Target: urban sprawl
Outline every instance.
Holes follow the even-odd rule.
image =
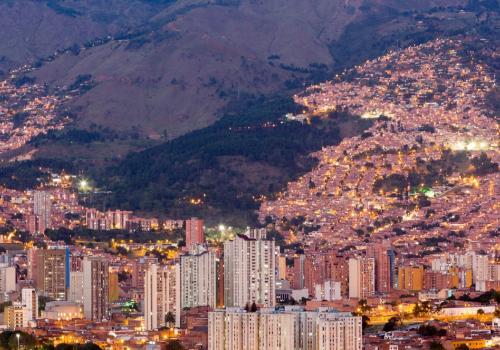
[[[18,347],[27,346],[27,336],[56,345],[92,342],[105,349],[315,350],[492,349],[500,347],[500,215],[499,136],[498,121],[486,105],[487,95],[496,87],[494,74],[489,71],[487,60],[498,61],[499,55],[484,38],[442,39],[390,53],[346,72],[332,81],[314,86],[294,98],[305,109],[301,115],[288,115],[286,119],[307,123],[316,118],[336,118],[339,112],[374,121],[371,127],[360,136],[344,139],[339,145],[326,147],[314,155],[320,161],[315,169],[292,183],[274,199],[264,201],[259,211],[260,227],[239,230],[222,225],[207,228],[202,218],[154,218],[122,210],[98,210],[82,199],[93,195],[86,180],[69,174],[53,174],[48,182],[26,192],[0,187],[0,227],[4,227],[0,245],[0,297],[3,301],[3,329],[18,332]],[[7,81],[0,83],[0,93],[11,96],[0,101],[1,152],[18,149],[36,135],[65,126],[64,119],[54,119],[54,109],[59,102],[33,84],[18,87]],[[96,239],[103,232],[109,233],[106,239]]]

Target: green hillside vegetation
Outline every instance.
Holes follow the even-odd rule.
[[[282,116],[289,112],[299,112],[298,108],[290,98],[281,97],[255,99],[239,105],[234,112],[228,113],[212,126],[189,134],[143,152],[132,154],[117,166],[107,169],[100,177],[102,185],[113,191],[111,198],[106,200],[112,206],[134,210],[140,210],[162,214],[186,216],[192,214],[222,218],[234,224],[247,224],[253,221],[252,210],[258,208],[260,195],[268,196],[283,189],[288,181],[310,170],[317,162],[308,155],[324,146],[338,143],[345,133],[359,133],[369,126],[370,122],[351,116],[346,112],[333,114],[324,118],[315,118],[309,123],[289,122]]]

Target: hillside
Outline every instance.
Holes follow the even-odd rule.
[[[30,64],[53,55],[56,51],[68,48],[75,45],[79,46],[96,38],[101,38],[130,30],[146,23],[149,19],[168,5],[169,1],[141,0],[122,1],[118,0],[94,0],[90,1],[70,0],[5,0],[0,2],[0,24],[2,28],[0,32],[0,73],[25,64]]]
[[[260,221],[280,224],[292,221],[306,222],[317,230],[314,236],[334,244],[348,243],[354,245],[392,238],[399,244],[408,246],[425,244],[428,253],[439,251],[435,239],[446,244],[448,236],[460,237],[458,244],[465,244],[467,238],[476,242],[480,240],[493,241],[498,233],[500,219],[498,212],[500,175],[499,168],[500,158],[498,150],[498,110],[491,109],[492,104],[488,102],[498,83],[498,37],[460,37],[452,39],[439,39],[403,50],[390,53],[352,69],[338,79],[314,86],[295,96],[295,101],[306,109],[308,115],[323,115],[325,111],[346,110],[374,121],[373,125],[359,137],[346,138],[338,145],[326,147],[314,154],[319,160],[318,166],[297,180],[289,183],[287,189],[274,200],[264,201],[260,209]]]
[[[287,183],[309,171],[317,164],[309,155],[325,146],[338,144],[344,138],[358,135],[367,136],[363,131],[371,125],[369,120],[359,118],[359,114],[343,111],[315,124],[288,122],[282,116],[288,112],[297,113],[303,108],[292,103],[287,96],[304,89],[304,85],[323,81],[340,73],[343,69],[384,54],[388,51],[431,41],[438,37],[454,37],[463,33],[475,34],[482,38],[495,37],[499,28],[498,1],[430,1],[406,2],[382,0],[334,2],[324,0],[304,1],[191,1],[154,4],[164,8],[134,29],[58,55],[42,62],[41,67],[29,73],[39,86],[60,87],[48,89],[64,102],[55,109],[70,117],[63,130],[41,133],[18,149],[16,155],[29,155],[35,161],[10,164],[1,181],[22,188],[23,169],[35,168],[41,164],[56,164],[56,168],[82,172],[97,180],[100,187],[113,191],[112,195],[102,199],[106,205],[173,216],[202,215],[218,220],[222,217],[244,225],[250,222],[261,201],[279,195]],[[499,106],[493,90],[486,98],[492,106]],[[66,99],[66,91],[71,91],[71,98]]]
[[[107,205],[174,217],[183,217],[187,215],[201,215],[212,223],[222,220],[235,225],[244,226],[255,221],[255,210],[261,200],[279,191],[286,182],[309,170],[317,161],[308,155],[324,146],[337,143],[343,138],[361,134],[372,123],[344,113],[333,114],[326,120],[313,119],[308,123],[287,120],[284,115],[289,112],[296,113],[300,111],[290,98],[276,96],[248,101],[209,127],[193,132],[167,143],[127,157],[121,163],[93,176],[99,184],[112,191],[111,195],[103,199]]]
[[[72,84],[78,76],[89,74],[96,84],[94,88],[68,103],[77,116],[76,123],[81,128],[95,124],[123,131],[138,130],[142,135],[157,139],[177,137],[190,131],[208,126],[221,116],[220,110],[230,102],[242,97],[280,92],[300,88],[306,83],[324,80],[340,68],[382,54],[389,47],[403,46],[428,40],[439,33],[468,29],[475,26],[476,13],[457,17],[459,9],[443,10],[443,16],[449,17],[441,29],[435,28],[442,21],[432,17],[421,19],[431,9],[441,6],[446,8],[464,4],[464,1],[413,1],[409,2],[370,0],[340,1],[318,0],[309,1],[291,0],[243,1],[179,1],[155,15],[145,27],[131,34],[82,51],[77,55],[70,52],[45,65],[35,73],[38,81],[60,86]],[[357,38],[352,40],[353,31]]]

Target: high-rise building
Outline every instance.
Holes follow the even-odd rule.
[[[29,321],[35,321],[38,317],[38,296],[36,290],[33,288],[23,288],[21,292],[21,297],[24,314],[23,317],[23,323],[26,328]]]
[[[186,233],[186,246],[189,250],[193,245],[201,244],[205,243],[204,230],[204,221],[200,219],[194,217],[185,221],[185,225]]]
[[[0,264],[0,298],[3,302],[8,300],[8,293],[16,290],[16,268],[7,264]]]
[[[4,315],[4,324],[10,329],[16,329],[21,328],[25,326],[24,317],[24,308],[21,302],[16,302],[11,305],[6,307],[5,306]]]
[[[475,284],[479,286],[480,282],[489,280],[489,259],[488,255],[484,254],[474,254],[472,260],[473,279]]]
[[[287,278],[290,282],[292,289],[303,289],[305,286],[305,260],[306,258],[304,254],[300,254],[293,257],[293,265],[288,269],[287,274]]]
[[[154,264],[158,264],[158,259],[155,257],[150,257],[146,256],[141,258],[137,260],[132,260],[130,263],[130,268],[132,287],[137,288],[144,288],[144,280],[146,272],[149,267]]]
[[[320,284],[316,284],[315,289],[315,300],[324,300],[328,301],[339,300],[341,299],[341,282],[332,281],[328,280]]]
[[[361,317],[340,317],[336,318],[332,317],[326,317],[326,315],[322,315],[318,317],[317,326],[317,349],[326,350],[335,350],[339,349],[348,350],[362,350],[362,321]]]
[[[52,200],[49,192],[43,191],[35,191],[33,199],[34,209],[34,213],[36,221],[35,224],[35,233],[44,233],[46,229],[51,228],[51,220]]]
[[[66,300],[67,283],[68,283],[67,277],[69,277],[69,266],[68,264],[69,252],[67,248],[63,246],[53,246],[46,249],[37,250],[34,255],[36,262],[33,267],[36,268],[36,274],[34,274],[33,279],[35,286],[43,295],[55,300]]]
[[[288,350],[292,349],[307,350],[361,350],[362,344],[362,326],[361,317],[354,317],[347,313],[338,313],[331,311],[304,311],[296,306],[280,311],[273,309],[262,309],[257,312],[247,312],[241,309],[234,309],[218,310],[209,313],[208,348],[212,350]]]
[[[102,212],[95,209],[88,209],[85,215],[86,221],[86,225],[89,229],[98,230],[122,230],[129,229],[129,223],[132,219],[132,212],[130,211],[115,210],[113,211]]]
[[[216,304],[217,259],[214,251],[196,251],[191,254],[180,256],[181,296],[181,308],[188,308],[200,306],[209,306],[215,308]]]
[[[368,256],[374,258],[375,262],[375,290],[380,293],[388,293],[392,288],[394,284],[394,278],[395,274],[394,269],[395,268],[394,261],[394,252],[388,244],[383,243],[381,244],[377,244],[372,247],[368,248]]]
[[[349,258],[349,298],[365,299],[375,293],[375,262],[374,258],[363,257]]]
[[[423,289],[424,279],[424,268],[421,266],[401,266],[398,270],[398,289],[400,290],[419,291]]]
[[[329,267],[329,277],[331,281],[340,282],[340,288],[341,296],[348,296],[349,277],[349,273],[348,262],[346,258],[339,255],[333,254],[329,261],[330,266]]]
[[[180,303],[180,269],[178,264],[161,266],[154,264],[147,269],[144,281],[144,308],[145,330],[153,330],[167,325],[166,317],[169,313],[175,317],[175,326],[180,327],[180,314],[181,310]]]
[[[248,230],[245,234],[239,235],[233,240],[224,242],[224,261],[225,307],[242,307],[248,304],[254,303],[265,306],[275,306],[275,264],[276,256],[275,241],[266,240],[266,234],[265,230]]]
[[[99,321],[109,319],[109,267],[108,260],[103,257],[86,257],[83,262],[83,271],[84,291],[83,295],[84,315],[86,319]]]
[[[218,261],[217,262],[217,278],[216,287],[217,291],[216,304],[217,307],[224,307],[224,260],[219,257]]]
[[[70,271],[70,280],[68,294],[68,301],[74,302],[76,303],[83,304],[84,300],[84,276],[83,271]]]
[[[117,270],[113,270],[109,272],[109,301],[112,302],[119,300],[120,289],[119,287],[118,272]]]
[[[277,261],[277,269],[278,273],[277,275],[278,279],[283,280],[285,280],[287,277],[287,262],[286,264],[287,257],[284,255],[279,254]]]

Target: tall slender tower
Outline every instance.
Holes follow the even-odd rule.
[[[202,251],[200,252],[194,252],[188,255],[184,255],[180,257],[181,282],[180,284],[181,290],[181,307],[184,308],[188,307],[207,306],[214,308],[216,304],[217,259],[214,251]]]
[[[180,324],[180,269],[178,264],[174,265],[168,265],[160,266],[157,264],[151,264],[147,270],[144,281],[144,308],[145,330],[153,330],[167,325],[166,317],[169,313],[173,315],[175,320],[175,326],[179,328]]]
[[[374,294],[375,290],[375,262],[374,258],[360,257],[349,259],[349,298],[355,298],[364,299]]]
[[[84,291],[83,295],[84,305],[84,316],[86,319],[99,321],[109,319],[109,267],[107,259],[103,257],[86,257],[83,262],[83,271]]]
[[[188,249],[197,244],[202,244],[205,242],[204,231],[204,221],[200,219],[194,217],[186,221],[185,225],[186,227],[186,246]]]
[[[36,262],[34,266],[36,269],[36,274],[34,274],[34,278],[35,286],[40,290],[43,295],[56,300],[66,300],[67,283],[68,258],[68,251],[66,247],[62,246],[53,246],[46,249],[37,250],[35,255]]]
[[[27,326],[29,321],[36,320],[38,317],[38,296],[34,288],[23,288],[21,294],[22,292],[22,302],[24,315],[23,316],[23,324]]]
[[[35,232],[40,233],[44,233],[47,228],[51,228],[51,215],[52,201],[49,193],[44,191],[34,191],[34,198],[33,202],[34,206],[34,212],[36,223]]]
[[[375,262],[375,291],[382,293],[388,293],[393,288],[394,280],[394,252],[389,244],[383,243],[381,244],[377,244],[372,247],[368,248],[368,256],[374,258]]]

